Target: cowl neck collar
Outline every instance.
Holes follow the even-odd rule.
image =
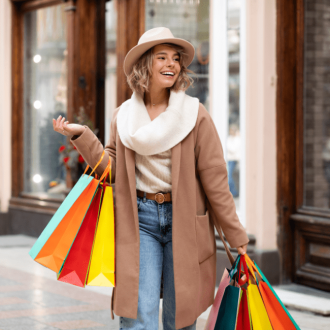
[[[192,130],[195,126],[197,120],[199,105],[199,99],[186,95],[184,91],[175,92],[171,90],[168,106],[165,111],[152,121],[151,120],[141,95],[134,92],[131,98],[122,104],[117,116],[117,129],[122,143],[128,148],[133,150],[141,155],[147,156],[161,153],[170,149],[182,141]]]

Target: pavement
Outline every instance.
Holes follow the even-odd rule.
[[[56,274],[32,260],[28,253],[36,238],[20,235],[13,236],[0,236],[0,330],[42,330],[65,329],[119,329],[119,317],[115,316],[115,320],[111,320],[110,313],[110,304],[111,288],[88,287],[80,288],[57,281]],[[330,330],[330,294],[321,291],[294,285],[275,287],[278,293],[287,306],[290,306],[290,313],[302,330]],[[209,309],[199,317],[197,324],[197,330],[203,330],[208,316]],[[162,330],[161,321],[158,329]],[[161,302],[160,304],[160,316],[161,314]]]

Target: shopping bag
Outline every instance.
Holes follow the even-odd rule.
[[[239,279],[240,273],[239,271],[237,276],[237,268],[241,268],[240,254],[236,260],[229,273],[230,284],[226,286],[219,310],[214,328],[214,330],[235,330],[239,305],[241,296],[241,291],[240,287],[236,283],[236,276]],[[212,328],[209,329],[213,330]]]
[[[35,261],[56,272],[59,272],[66,257],[74,240],[87,211],[97,189],[99,182],[98,180],[93,178],[89,185],[73,205],[53,232],[35,259]]]
[[[69,210],[50,236],[34,260],[48,268],[58,273],[62,267],[64,261],[69,251],[91,202],[94,196],[99,183],[99,180],[92,178],[90,183]]]
[[[257,284],[252,283],[249,277],[248,280],[247,295],[250,314],[251,322],[253,330],[273,330],[272,326],[269,319],[267,312],[261,297]],[[250,273],[246,274],[251,274],[254,279],[255,283],[258,283],[258,280],[253,271],[250,267]],[[245,262],[248,257],[245,254],[244,258]],[[247,265],[251,266],[249,262],[247,260]]]
[[[252,330],[250,318],[250,314],[249,309],[247,295],[246,289],[242,288],[241,287],[242,293],[241,300],[240,302],[238,314],[237,319],[236,330]]]
[[[60,206],[33,246],[29,252],[29,254],[34,260],[38,254],[51,235],[64,217],[76,201],[84,191],[91,182],[94,177],[83,174]]]
[[[58,209],[33,246],[29,252],[29,255],[34,259],[35,259],[47,241],[59,224],[70,209],[94,178],[90,175],[86,175],[87,169],[88,171],[89,166],[87,166],[83,175],[79,179],[68,195]],[[104,156],[105,152],[104,151],[99,161],[94,168],[92,174],[101,162]]]
[[[294,329],[300,330],[299,326],[296,323],[292,317],[289,312],[281,301],[272,287],[260,269],[255,262],[253,263],[251,259],[247,255],[247,262],[250,268],[257,273],[258,273],[261,278],[261,281],[258,281],[258,285],[260,293],[262,297],[268,315],[274,330],[296,330]]]
[[[230,283],[230,278],[229,273],[227,269],[225,269],[218,288],[216,296],[206,323],[204,330],[214,330],[219,310],[224,293],[224,292],[226,288]]]
[[[88,270],[92,248],[94,240],[100,207],[103,190],[99,188],[89,208],[68,255],[58,276],[58,280],[64,282],[78,286],[84,287],[87,279]]]
[[[92,253],[89,272],[88,276],[87,285],[94,286],[100,286],[115,287],[115,226],[114,217],[113,192],[110,180],[110,186],[104,185],[103,199],[93,248]],[[111,170],[110,172],[110,179],[111,177]]]
[[[88,170],[89,166],[87,166],[85,171],[83,175],[79,179],[68,195],[55,213],[37,240],[34,244],[28,254],[34,259],[35,259],[49,238],[62,220],[76,201],[89,185],[94,178],[90,175],[86,175],[86,171]],[[92,174],[101,162],[105,154],[104,151],[98,163],[95,166]]]
[[[251,318],[253,330],[273,330],[272,326],[271,324],[266,310],[259,292],[257,285],[253,284],[250,282],[247,289],[247,293],[248,301],[250,308]]]
[[[219,311],[216,324],[215,325],[214,330],[235,330],[236,326],[237,314],[240,300],[240,296],[241,288],[234,286],[230,285],[226,287]]]

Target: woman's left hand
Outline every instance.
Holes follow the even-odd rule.
[[[249,244],[245,244],[245,245],[238,247],[237,250],[240,255],[244,255],[247,251],[247,245]]]

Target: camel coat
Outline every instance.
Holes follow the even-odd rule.
[[[216,248],[214,226],[219,233],[222,229],[231,247],[238,247],[248,243],[248,237],[237,216],[233,197],[229,190],[226,166],[221,143],[213,121],[204,106],[200,103],[196,125],[186,138],[172,148],[172,205],[173,209],[172,228],[172,235],[176,312],[176,330],[190,325],[213,303],[216,277]],[[139,225],[137,205],[135,173],[135,151],[125,147],[119,137],[116,126],[117,109],[112,118],[110,139],[105,148],[112,160],[112,182],[115,182],[116,274],[116,286],[113,293],[111,307],[117,315],[129,318],[137,318],[139,279]],[[103,146],[88,127],[83,134],[72,140],[77,149],[89,165],[93,167],[99,160],[103,151]],[[109,157],[104,157],[96,172],[101,175],[107,164]]]

